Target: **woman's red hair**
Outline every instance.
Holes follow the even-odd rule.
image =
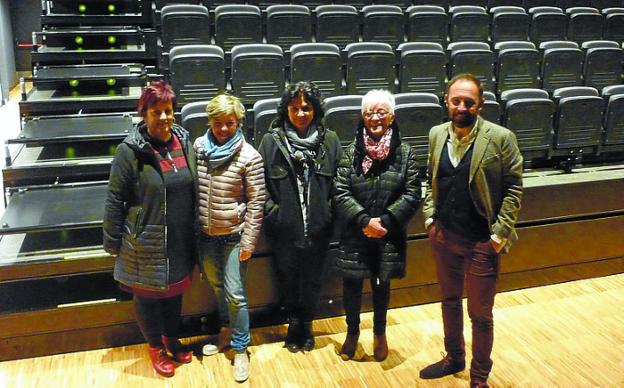
[[[148,107],[163,102],[171,102],[174,111],[176,107],[176,96],[170,85],[169,85],[163,80],[151,82],[143,91],[137,106],[137,112],[141,117],[145,117]]]

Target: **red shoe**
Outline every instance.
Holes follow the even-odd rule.
[[[174,360],[181,363],[191,363],[193,354],[192,351],[186,351],[182,350],[184,347],[178,339],[169,337],[162,336],[162,341],[168,353],[171,354]]]
[[[149,354],[154,370],[160,375],[166,377],[170,377],[174,376],[175,370],[175,366],[167,356],[164,347],[149,347]]]

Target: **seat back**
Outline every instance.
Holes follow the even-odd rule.
[[[471,41],[481,42],[485,42],[489,41],[490,23],[490,17],[486,12],[484,8],[475,6],[457,6],[450,8],[449,12],[451,16],[450,32],[449,34],[451,42]]]
[[[624,8],[608,8],[603,10],[604,21],[603,24],[603,38],[607,40],[615,41],[621,44],[624,40]]]
[[[481,82],[484,90],[493,90],[494,85],[493,80],[493,54],[487,43],[479,42],[454,42],[448,45],[447,51],[450,52],[450,58],[449,65],[451,78],[456,75],[462,73],[471,73],[477,77]]]
[[[367,42],[349,44],[346,48],[347,54],[347,70],[346,74],[347,94],[364,94],[370,90],[382,88],[393,92],[395,87],[395,55],[390,45],[386,43]]]
[[[325,113],[324,122],[326,128],[335,131],[339,138],[343,146],[350,144],[354,139],[357,129],[358,124],[361,119],[361,106],[362,96],[358,95],[344,95],[340,96],[330,97],[325,99],[323,105]]]
[[[225,90],[225,67],[224,52],[220,47],[213,45],[193,45],[189,46],[178,46],[171,49],[169,56],[169,80],[172,87],[176,94],[178,106],[181,107],[191,102],[208,100]]]
[[[221,5],[215,8],[215,43],[223,48],[227,52],[231,51],[235,45],[258,43],[262,43],[262,18],[260,10],[257,6],[249,5],[241,5],[231,4],[229,5]]]
[[[443,110],[436,95],[429,93],[402,93],[396,95],[395,117],[401,131],[402,140],[414,147],[416,158],[420,165],[426,165],[428,150],[428,135],[431,127],[442,123],[443,119]]]
[[[553,93],[553,97],[557,102],[557,112],[555,118],[555,149],[566,149],[600,145],[602,133],[602,112],[604,103],[597,90],[593,88],[580,86],[578,87],[567,87],[556,89]]]
[[[399,75],[399,89],[401,93],[408,92],[427,92],[432,93],[438,96],[442,96],[444,92],[446,81],[446,56],[440,44],[435,43],[407,42],[398,46],[401,53]]]
[[[400,7],[391,5],[369,5],[362,8],[363,18],[363,25],[362,34],[364,42],[380,42],[390,44],[393,48],[404,41],[405,29],[405,19],[402,11]]]
[[[317,7],[315,11],[316,15],[316,42],[332,43],[337,45],[341,49],[345,48],[347,44],[357,42],[359,38],[360,24],[359,14],[354,6],[348,5],[322,5]]]
[[[624,52],[617,42],[607,41],[591,41],[583,43],[582,47],[585,53],[583,65],[583,73],[584,85],[596,88],[600,90],[607,86],[621,83],[622,77],[622,69],[624,57]]]
[[[604,127],[605,131],[604,144],[609,145],[624,144],[624,85],[616,85],[605,87],[602,91],[603,98],[607,101],[607,104],[604,121]]]
[[[427,42],[438,43],[446,48],[448,37],[448,16],[442,7],[430,5],[414,5],[407,9],[408,18],[407,31],[408,42]]]
[[[292,83],[305,80],[313,81],[319,88],[324,97],[334,96],[341,94],[342,88],[342,60],[340,50],[336,45],[328,43],[304,43],[291,46],[290,79]]]
[[[504,112],[502,124],[515,133],[520,151],[524,154],[531,153],[541,157],[545,156],[552,144],[554,133],[553,122],[555,110],[555,105],[546,91],[539,89],[516,89],[503,92],[501,95],[501,101],[504,106]]]
[[[491,35],[491,40],[494,42],[511,41],[526,41],[529,39],[530,17],[521,7],[505,6],[501,6],[490,9],[490,13],[492,14]]]
[[[582,70],[583,52],[578,48],[569,46],[575,42],[553,41],[555,42],[545,42],[540,45],[540,50],[543,50],[541,72],[542,88],[550,93],[558,88],[581,85],[582,81]]]
[[[487,120],[500,125],[502,111],[494,93],[488,91],[484,91],[483,95],[484,101],[484,105],[480,113],[480,116]]]
[[[497,82],[496,90],[498,94],[508,90],[522,88],[535,88],[539,87],[539,71],[540,55],[533,42],[500,42],[495,45],[495,50],[497,53],[497,58],[495,70]]]
[[[253,108],[253,143],[256,148],[259,147],[261,141],[265,134],[269,132],[272,123],[277,117],[277,108],[281,98],[272,98],[270,99],[262,99],[254,103]]]
[[[547,41],[565,40],[568,21],[567,17],[560,8],[554,7],[539,6],[539,7],[530,8],[529,13],[531,15],[530,34],[531,40],[537,45]]]
[[[208,120],[208,116],[206,111],[206,107],[209,101],[205,100],[203,101],[199,101],[191,102],[183,106],[181,112],[181,124],[189,133],[190,138],[193,143],[198,137],[200,137],[204,135],[209,127]]]
[[[247,44],[232,47],[232,90],[234,94],[240,97],[243,104],[252,104],[261,99],[272,98],[279,97],[283,91],[285,82],[283,53],[280,47],[276,45],[266,44]]]
[[[193,4],[172,4],[164,6],[161,10],[161,31],[163,51],[167,52],[173,47],[181,45],[211,44],[210,22],[209,13],[207,8],[201,5]]]
[[[567,32],[567,39],[581,44],[583,42],[593,40],[598,40],[602,39],[603,21],[603,17],[597,9],[589,7],[572,7],[565,10],[569,17]]]
[[[267,43],[279,45],[285,51],[289,50],[291,45],[299,43],[312,42],[312,19],[310,11],[306,6],[291,4],[280,4],[267,7],[266,12],[266,37]]]

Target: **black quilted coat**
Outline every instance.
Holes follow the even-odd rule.
[[[421,185],[418,175],[418,169],[413,149],[407,144],[401,142],[398,126],[395,121],[392,126],[393,130],[389,156],[383,161],[375,160],[367,174],[363,174],[361,164],[366,152],[362,138],[363,125],[361,122],[355,141],[346,149],[339,163],[335,183],[336,193],[334,204],[338,219],[342,224],[341,240],[337,256],[337,267],[345,277],[363,278],[376,277],[383,281],[405,276],[405,260],[407,240],[406,228],[411,218],[415,213],[421,201]],[[388,231],[387,235],[379,239],[368,238],[363,234],[362,229],[372,217],[380,217],[384,226]]]
[[[166,193],[162,175],[151,146],[147,139],[145,124],[140,123],[119,145],[112,163],[103,223],[103,248],[109,253],[117,256],[114,269],[114,279],[127,286],[158,290],[165,290],[170,283],[166,238]],[[181,127],[174,124],[172,131],[180,141],[191,173],[196,176],[195,159],[189,141],[188,132]],[[189,257],[189,262],[182,264],[190,271],[195,263]],[[195,225],[190,225],[190,229],[194,231]]]

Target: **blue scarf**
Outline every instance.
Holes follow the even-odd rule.
[[[211,169],[219,166],[226,162],[239,150],[242,143],[243,137],[242,129],[239,127],[235,134],[224,144],[217,143],[212,132],[211,128],[208,129],[204,137],[204,148],[205,156],[210,165]]]

